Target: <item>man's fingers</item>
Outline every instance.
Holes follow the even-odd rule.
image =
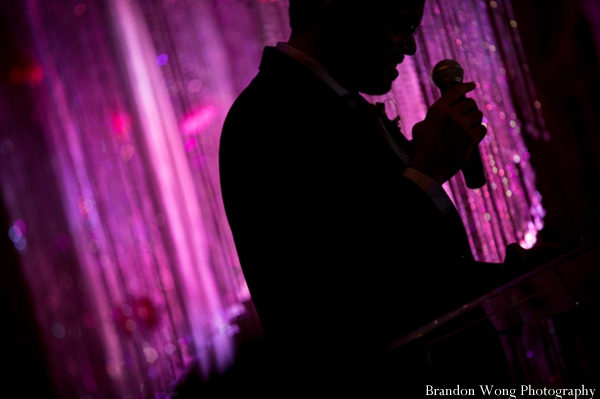
[[[470,113],[474,111],[477,111],[478,109],[477,103],[471,98],[466,98],[461,101],[460,101],[455,105],[453,107],[453,113],[461,116],[465,116]]]
[[[475,141],[477,144],[481,142],[486,135],[487,134],[487,130],[486,126],[480,124],[471,128],[471,136]]]
[[[475,129],[480,127],[478,126],[482,126],[485,130],[486,133],[487,131],[487,130],[486,126],[482,125],[481,121],[474,121],[470,126],[469,124],[469,129]]]
[[[471,112],[467,117],[467,124],[468,128],[472,129],[482,124],[483,118],[483,113],[479,110],[478,110]]]
[[[462,83],[455,86],[450,89],[445,93],[443,97],[446,103],[449,107],[453,106],[463,99],[466,94],[476,88],[476,84],[472,82],[468,83]]]
[[[487,127],[481,124],[478,124],[480,125],[476,127],[479,138],[478,137],[479,142],[486,136],[487,132]]]
[[[478,143],[486,136],[487,132],[487,127],[481,123],[481,119],[477,118],[473,118],[467,128],[465,124],[465,130],[469,131],[469,135]]]

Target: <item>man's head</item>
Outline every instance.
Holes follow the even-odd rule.
[[[405,55],[413,55],[417,49],[412,35],[419,25],[423,14],[424,0],[290,0],[290,18],[292,29],[292,38],[304,38],[304,44],[308,43],[309,53],[323,63],[337,81],[351,91],[357,90],[369,94],[382,94],[389,91],[393,80],[397,77],[396,66],[403,61]]]

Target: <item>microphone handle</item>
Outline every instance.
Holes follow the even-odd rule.
[[[482,187],[487,183],[480,152],[477,144],[473,149],[467,161],[461,170],[467,187],[471,189],[477,189]],[[458,83],[453,84],[441,89],[442,95],[449,89],[457,84]]]
[[[461,170],[466,183],[467,187],[471,189],[477,189],[483,187],[487,181],[485,175],[482,161],[480,152],[477,145],[475,146],[467,161]]]

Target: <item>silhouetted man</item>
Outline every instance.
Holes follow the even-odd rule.
[[[383,120],[358,93],[381,94],[388,92],[397,76],[396,66],[417,51],[414,36],[423,16],[424,0],[290,0],[292,34],[288,42],[265,48],[259,74],[233,104],[224,126],[220,152],[221,183],[225,207],[245,277],[268,337],[296,374],[323,381],[338,370],[338,377],[363,375],[361,371],[385,345],[484,292],[490,285],[473,261],[464,227],[441,185],[457,173],[486,131],[476,102],[463,96],[475,88],[473,83],[462,83],[450,90],[430,108],[425,119],[413,128],[413,142],[409,142],[390,121]]]

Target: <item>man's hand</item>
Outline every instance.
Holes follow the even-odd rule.
[[[483,113],[479,110],[475,101],[470,98],[466,98],[465,94],[475,89],[476,83],[461,83],[450,89],[436,102],[428,110],[425,120],[416,124],[413,129],[413,142],[414,156],[410,166],[430,177],[438,183],[443,184],[459,171],[466,162],[472,151],[487,133],[487,129],[482,125]]]

